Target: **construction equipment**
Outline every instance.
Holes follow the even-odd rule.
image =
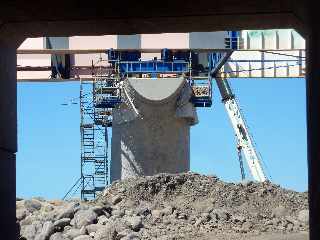
[[[81,117],[81,179],[81,196],[82,200],[95,198],[104,188],[109,183],[108,128],[112,127],[112,110],[123,103],[130,104],[135,113],[140,114],[129,97],[124,86],[124,80],[131,77],[156,79],[162,77],[171,78],[183,77],[192,89],[192,95],[189,101],[196,107],[212,107],[212,81],[216,82],[224,105],[234,131],[236,139],[236,146],[242,181],[246,178],[243,161],[243,155],[246,160],[251,174],[254,180],[261,182],[268,180],[262,164],[262,160],[254,144],[238,102],[231,88],[227,78],[231,76],[231,72],[224,71],[225,63],[237,63],[230,59],[231,55],[242,47],[243,43],[238,32],[231,31],[225,41],[225,49],[197,52],[192,50],[162,49],[160,58],[143,60],[141,50],[120,50],[110,49],[106,51],[107,59],[92,65],[93,77],[91,81],[81,81],[80,101]],[[302,67],[302,60],[289,59],[282,62],[292,62]],[[240,62],[249,61],[249,75],[253,69],[250,64],[255,60],[240,60]],[[269,63],[273,63],[273,66],[276,70],[275,60],[264,60]],[[125,95],[128,101],[122,101]]]
[[[240,108],[235,96],[232,92],[227,79],[219,77],[219,74],[215,77],[222,99],[223,103],[230,120],[236,136],[237,144],[238,154],[244,153],[246,159],[251,173],[254,179],[255,180],[261,182],[268,180],[263,170],[261,161],[253,143],[247,126],[242,115]],[[241,155],[239,155],[240,166],[242,178],[244,178]]]
[[[243,152],[248,164],[249,169],[254,180],[261,182],[268,180],[262,166],[262,162],[253,143],[252,138],[250,134],[242,113],[240,109],[239,105],[231,88],[226,77],[221,77],[220,71],[222,66],[227,62],[231,55],[233,51],[238,49],[241,44],[241,40],[236,32],[231,32],[229,40],[226,40],[226,48],[230,48],[230,50],[225,52],[219,53],[209,53],[209,75],[216,80],[216,81],[222,100],[236,136],[237,142],[237,148],[240,166],[241,176],[243,180],[245,176],[242,159],[241,152]]]
[[[242,43],[237,32],[230,32],[230,37],[225,40],[226,47],[225,51],[213,52],[208,52],[208,68],[199,65],[197,53],[190,50],[173,51],[169,49],[161,49],[161,59],[141,60],[141,52],[136,50],[128,51],[121,51],[110,49],[107,52],[109,64],[115,77],[103,82],[96,82],[96,89],[100,89],[96,92],[95,108],[112,108],[121,103],[122,81],[127,78],[132,77],[138,77],[142,75],[148,75],[152,78],[159,78],[162,74],[184,77],[189,84],[193,91],[193,95],[190,100],[195,107],[212,107],[212,80],[215,80],[217,84],[228,115],[236,135],[238,147],[237,146],[242,180],[245,176],[241,153],[243,153],[247,161],[251,173],[255,181],[265,181],[267,178],[263,170],[260,159],[254,146],[250,135],[239,106],[226,78],[220,76],[219,71],[230,57],[233,51],[239,49]]]

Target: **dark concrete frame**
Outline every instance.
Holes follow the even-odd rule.
[[[16,239],[15,210],[15,155],[17,151],[16,66],[16,49],[26,37],[118,34],[177,32],[206,31],[283,28],[294,28],[306,38],[307,46],[307,89],[306,94],[307,100],[308,169],[310,220],[310,240],[320,240],[320,176],[317,172],[320,167],[320,111],[319,107],[320,99],[320,34],[317,26],[318,8],[312,0],[214,0],[183,0],[156,2],[134,1],[130,0],[116,1],[68,1],[56,0],[53,5],[49,6],[50,1],[1,1],[0,6],[0,146],[0,171],[1,211],[0,226],[2,230],[1,239]]]

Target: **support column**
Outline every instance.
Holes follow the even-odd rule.
[[[306,78],[307,100],[307,126],[308,148],[308,169],[309,191],[310,224],[310,240],[316,240],[320,239],[320,173],[319,175],[320,167],[320,34],[317,22],[317,18],[318,12],[315,6],[309,8],[310,12],[309,31],[306,41],[307,45],[307,74]]]
[[[15,214],[16,192],[16,178],[15,155],[17,148],[17,107],[16,100],[17,102],[16,63],[16,46],[13,44],[8,44],[0,40],[0,189],[1,195],[0,202],[1,209],[0,228],[3,230],[1,234],[1,239],[17,239],[16,219]]]
[[[183,78],[172,78],[170,79],[159,79],[155,80],[147,79],[131,79],[126,81],[124,89],[122,93],[125,103],[121,104],[119,108],[113,111],[112,147],[111,176],[111,181],[139,176],[152,175],[159,173],[178,173],[190,171],[190,125],[197,124],[197,118],[195,109],[189,101],[191,94],[191,88]]]

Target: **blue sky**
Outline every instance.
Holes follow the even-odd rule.
[[[79,83],[18,83],[18,142],[17,165],[17,196],[24,197],[41,196],[52,199],[62,198],[65,193],[78,178],[80,171],[80,162],[79,105],[64,106],[60,104],[67,101],[71,98],[79,96]],[[271,175],[272,181],[285,187],[299,191],[307,191],[307,177],[305,95],[305,79],[230,79],[231,84],[238,99],[258,148],[267,166],[268,173]],[[215,86],[213,107],[198,109],[199,124],[191,128],[191,170],[205,174],[214,174],[226,181],[240,181],[240,173],[235,144],[234,134],[230,123],[221,101],[217,87]]]

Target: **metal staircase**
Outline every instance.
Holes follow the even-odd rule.
[[[94,187],[95,185],[94,173],[90,169],[94,166],[95,156],[95,143],[94,145],[95,132],[94,123],[92,119],[94,118],[94,110],[92,107],[92,100],[90,97],[91,84],[86,82],[81,82],[80,87],[80,114],[81,118],[80,123],[81,150],[81,186],[81,199],[85,200],[95,198],[95,191]]]
[[[81,81],[80,86],[80,107],[81,121],[80,125],[81,141],[81,199],[86,200],[90,200],[95,198],[99,192],[103,191],[109,181],[108,133],[108,127],[112,127],[112,110],[116,105],[120,103],[120,95],[117,81],[112,76],[112,71],[105,72],[99,71],[93,77],[92,81],[86,82]]]

